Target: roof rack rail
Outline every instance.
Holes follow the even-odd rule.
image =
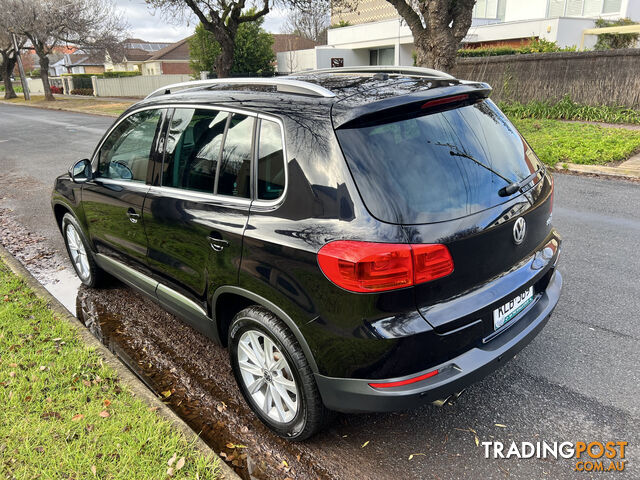
[[[228,78],[191,81],[172,84],[157,89],[144,98],[149,98],[161,95],[168,94],[177,89],[183,89],[197,87],[203,87],[221,85],[245,85],[276,86],[279,92],[303,94],[331,98],[335,97],[335,94],[329,90],[319,85],[304,81],[274,77],[257,77],[255,78]]]
[[[348,67],[330,68],[306,71],[296,73],[291,76],[318,73],[373,73],[402,74],[411,76],[426,77],[434,77],[446,79],[454,79],[456,78],[444,72],[438,70],[420,67],[400,66],[356,66],[352,67]]]

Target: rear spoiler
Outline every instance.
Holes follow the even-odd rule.
[[[380,100],[353,106],[349,105],[350,96],[335,103],[332,108],[332,113],[334,128],[350,128],[389,122],[398,117],[414,116],[421,115],[429,111],[440,111],[463,105],[469,105],[486,98],[490,95],[492,89],[488,84],[479,82],[462,82],[458,84],[446,86],[439,86],[408,94],[393,96]]]

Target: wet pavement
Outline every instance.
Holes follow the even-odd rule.
[[[369,415],[339,415],[325,432],[302,444],[291,444],[273,435],[252,415],[235,384],[225,351],[155,304],[114,280],[105,290],[77,288],[47,203],[54,172],[64,172],[73,158],[41,154],[39,146],[31,158],[44,174],[25,175],[14,159],[27,157],[29,142],[16,131],[19,141],[0,143],[0,240],[42,282],[58,290],[57,295],[89,328],[186,421],[245,478],[425,479],[494,478],[639,478],[640,386],[640,287],[637,248],[640,235],[640,187],[627,182],[557,175],[554,223],[565,238],[560,263],[566,286],[556,312],[543,332],[514,359],[492,375],[468,389],[454,404],[439,408],[431,405],[409,412]],[[480,441],[535,442],[612,440],[630,442],[625,472],[617,474],[574,472],[575,460],[535,459],[486,459]],[[69,119],[47,110],[43,127],[34,119],[30,133],[58,121],[81,123],[94,118],[83,114]],[[79,129],[71,144],[90,150],[96,139]],[[0,140],[8,132],[0,105]]]

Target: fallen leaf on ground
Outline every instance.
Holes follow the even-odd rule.
[[[92,465],[91,467],[91,471],[94,476],[96,476],[97,472],[97,469],[95,465]]]
[[[169,476],[173,476],[174,470],[172,467],[169,467],[167,470],[167,475]]]
[[[506,425],[502,424],[500,424],[496,423],[495,426],[498,427],[503,428],[507,428]]]
[[[111,401],[107,399],[105,399],[104,402],[103,401],[105,407],[109,407],[111,403]]]
[[[10,373],[9,371],[9,376],[12,378],[14,378],[16,375],[15,371],[11,371]]]
[[[155,412],[160,408],[156,406],[153,407],[151,407],[150,406],[149,411],[154,412]]]
[[[227,448],[234,449],[238,449],[247,448],[246,445],[231,443],[233,442],[228,442],[226,445]]]
[[[369,441],[367,441],[363,443],[361,447],[362,448],[366,447],[369,443]]]
[[[479,446],[479,442],[480,444],[478,436],[476,434],[475,438],[475,442],[476,446]]]
[[[424,453],[414,453],[409,455],[408,460],[412,460],[415,456],[426,456],[426,454]]]
[[[176,471],[178,471],[182,469],[184,467],[185,463],[185,457],[181,457],[176,464]]]
[[[11,368],[16,368],[19,366],[15,363],[10,363],[9,366]]]
[[[77,414],[73,416],[71,420],[74,422],[78,421],[84,418],[84,415],[82,414]]]
[[[167,390],[160,393],[166,398],[170,397],[172,393],[171,390]]]
[[[105,410],[99,413],[99,415],[100,417],[105,418],[109,417],[110,415],[108,411]]]
[[[177,458],[177,454],[174,453],[172,457],[168,460],[167,464],[170,468],[176,460]]]

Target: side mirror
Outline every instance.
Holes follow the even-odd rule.
[[[74,164],[69,170],[69,175],[71,179],[74,183],[85,183],[93,178],[93,175],[91,163],[88,159],[83,159]]]

